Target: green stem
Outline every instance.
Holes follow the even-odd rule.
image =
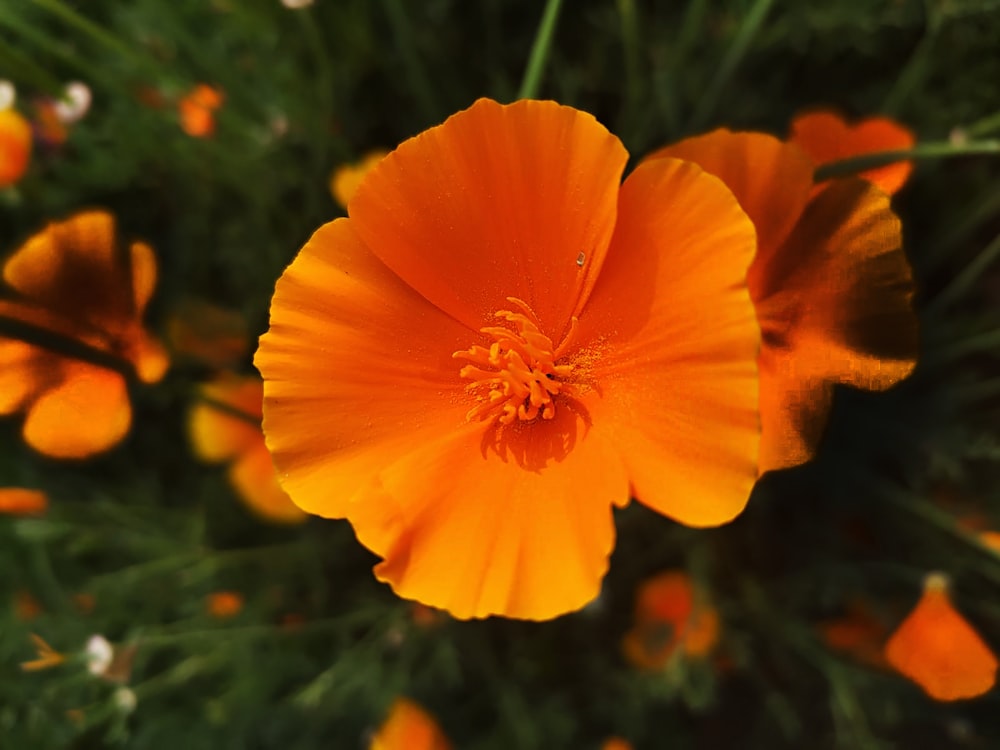
[[[549,53],[562,0],[548,0],[534,41],[525,73],[518,94],[518,99],[529,99],[536,98],[544,69]]]
[[[825,164],[819,167],[814,174],[817,182],[833,178],[851,175],[871,169],[907,160],[929,160],[961,156],[980,155],[1000,155],[1000,140],[984,140],[957,144],[946,142],[923,143],[909,150],[894,150],[869,153]]]
[[[960,128],[960,131],[968,138],[974,138],[988,135],[1000,129],[1000,111],[992,115],[985,118],[981,119],[965,128]]]
[[[129,364],[120,358],[98,349],[89,346],[73,338],[12,318],[0,316],[0,336],[19,340],[68,357],[118,372],[128,380],[136,376]]]
[[[773,0],[756,0],[740,27],[739,31],[726,53],[707,91],[702,97],[689,124],[689,129],[696,130],[702,127],[709,119],[715,110],[720,98],[731,78],[739,66],[757,35],[771,7]]]
[[[137,53],[131,48],[116,37],[78,13],[72,8],[60,0],[33,0],[36,4],[44,8],[53,14],[58,16],[75,28],[96,41],[130,60],[137,65],[150,68],[148,59]]]
[[[642,81],[640,67],[639,23],[635,0],[617,0],[625,75],[625,99],[615,131],[629,143],[630,138],[626,137],[642,99]]]
[[[930,303],[925,306],[925,313],[929,315],[948,306],[966,293],[987,268],[995,262],[1000,255],[1000,235],[997,235],[976,257],[937,294]]]
[[[396,46],[399,50],[402,57],[410,87],[426,124],[434,124],[439,118],[439,109],[426,71],[417,53],[410,29],[410,24],[401,0],[381,0],[389,21]]]

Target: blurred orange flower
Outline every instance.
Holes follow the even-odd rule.
[[[23,175],[27,169],[30,159],[33,138],[30,123],[14,109],[1,109],[0,114],[0,188],[7,187],[17,182]]]
[[[624,739],[613,737],[606,740],[601,746],[601,750],[633,750],[632,745]]]
[[[335,200],[342,208],[346,209],[351,199],[367,173],[385,157],[388,152],[384,150],[376,150],[368,153],[355,163],[342,165],[336,168],[331,175],[329,185],[331,193]]]
[[[891,666],[916,683],[931,697],[941,702],[975,697],[989,691],[995,683],[998,664],[996,656],[978,634],[954,608],[950,600],[946,576],[931,573],[926,579],[923,595],[914,609],[897,628],[885,646],[885,656]]]
[[[205,138],[211,136],[215,129],[215,111],[223,104],[224,96],[220,90],[205,84],[199,84],[178,101],[178,112],[181,126],[185,133],[193,137]]]
[[[895,121],[884,117],[870,117],[849,125],[837,112],[822,110],[802,114],[793,119],[789,140],[808,154],[817,166],[836,161],[875,152],[912,149],[916,142],[914,133]],[[908,179],[913,167],[912,162],[904,161],[860,172],[859,176],[873,183],[890,195],[898,191]]]
[[[719,635],[719,618],[716,609],[705,601],[704,594],[697,589],[689,575],[681,571],[665,571],[643,582],[637,590],[634,625],[626,634],[622,644],[625,657],[635,667],[646,670],[658,670],[663,668],[678,650],[686,656],[697,658],[707,656],[717,644]]]
[[[909,375],[915,365],[917,350],[917,320],[912,308],[913,283],[910,266],[902,250],[901,226],[885,193],[861,179],[838,179],[813,189],[814,163],[797,147],[761,133],[735,133],[722,129],[656,151],[644,163],[667,156],[693,161],[726,183],[757,227],[758,249],[747,280],[763,331],[760,357],[761,473],[803,463],[812,457],[821,438],[832,402],[834,383],[872,390],[885,390]]]
[[[66,656],[54,650],[46,641],[36,634],[32,633],[30,637],[36,649],[37,658],[26,662],[22,662],[20,666],[22,670],[27,672],[38,671],[54,667],[61,664],[66,660]]]
[[[0,319],[59,335],[134,370],[139,379],[150,384],[162,378],[169,362],[162,347],[142,326],[142,314],[156,284],[156,267],[153,252],[144,242],[133,242],[125,249],[119,245],[114,218],[104,211],[87,211],[51,225],[29,239],[5,263],[2,275],[14,298],[0,301]],[[127,433],[132,419],[125,376],[117,370],[69,357],[21,340],[0,337],[0,414],[26,413],[22,433],[27,443],[40,452],[57,458],[82,458],[112,447]]]
[[[59,117],[55,100],[46,98],[34,101],[34,125],[36,138],[41,144],[54,147],[62,145],[67,141],[69,132],[67,126]]]
[[[392,705],[388,716],[371,741],[369,750],[450,750],[452,746],[432,717],[422,708],[411,700],[404,698],[397,698]]]
[[[15,617],[22,622],[26,622],[37,618],[43,611],[43,607],[36,597],[28,591],[22,589],[14,592],[12,603]]]
[[[744,280],[754,249],[753,227],[725,186],[689,163],[662,159],[640,167],[619,185],[627,154],[620,142],[590,115],[552,102],[523,100],[507,106],[483,98],[445,122],[407,141],[371,170],[350,202],[349,216],[319,228],[278,282],[256,363],[265,379],[264,429],[285,490],[306,512],[350,520],[361,543],[385,559],[374,571],[400,594],[466,618],[495,614],[539,620],[577,609],[596,596],[615,540],[611,505],[624,506],[632,495],[658,512],[695,527],[723,524],[742,512],[756,476],[758,433],[756,360],[760,334]]]
[[[278,523],[299,523],[308,517],[290,499],[278,483],[273,463],[264,441],[264,436],[260,426],[263,394],[263,384],[258,376],[241,377],[226,375],[200,387],[201,400],[194,406],[190,414],[189,429],[195,452],[201,459],[213,462],[230,461],[228,476],[231,483],[248,507],[261,518]]]
[[[211,616],[217,619],[227,619],[235,616],[241,612],[244,604],[244,597],[240,593],[233,591],[220,591],[211,593],[206,599],[206,609]]]
[[[871,667],[882,668],[887,666],[883,652],[884,645],[888,631],[886,625],[872,613],[871,608],[863,600],[850,604],[845,614],[841,617],[822,622],[817,627],[820,636],[830,649],[849,655],[861,663]]]
[[[0,514],[16,515],[20,516],[41,515],[48,509],[48,496],[42,491],[20,488],[5,488],[0,490]]]
[[[174,358],[188,359],[218,369],[237,367],[246,355],[249,347],[249,338],[246,321],[239,313],[200,300],[188,299],[176,305],[166,327],[166,338]]]

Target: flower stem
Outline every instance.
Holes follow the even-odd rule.
[[[973,138],[985,136],[994,132],[1000,130],[1000,111],[990,116],[983,118],[963,129],[961,129],[964,133],[966,137]]]
[[[422,116],[427,124],[436,123],[439,117],[439,111],[427,73],[417,53],[410,30],[410,24],[401,0],[382,0],[382,4],[390,24],[395,43],[401,54],[410,86]]]
[[[548,0],[534,41],[529,60],[518,94],[518,99],[527,99],[536,98],[545,64],[547,60],[562,0]]]
[[[1000,235],[997,235],[959,274],[955,276],[925,308],[925,314],[931,314],[946,307],[958,299],[971,288],[975,282],[1000,256]]]
[[[127,362],[118,357],[87,345],[73,338],[16,319],[0,316],[0,336],[19,340],[65,356],[118,372],[128,380],[135,377],[135,373]]]
[[[901,161],[912,160],[927,160],[959,156],[1000,154],[1000,140],[983,140],[956,144],[948,142],[925,143],[908,150],[898,150],[875,152],[825,164],[818,168],[815,173],[815,181],[822,181],[832,178],[850,175]]]

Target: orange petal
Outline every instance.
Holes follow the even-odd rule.
[[[808,153],[818,165],[875,152],[911,149],[915,145],[916,139],[912,131],[889,118],[881,117],[868,118],[851,125],[833,111],[818,111],[797,116],[792,124],[790,139]],[[912,170],[912,162],[905,161],[861,172],[860,176],[876,185],[890,195],[898,191],[907,180]]]
[[[189,432],[195,452],[202,459],[208,461],[223,461],[245,453],[264,441],[258,420],[261,409],[260,402],[263,390],[262,382],[253,378],[243,379],[225,379],[201,386],[200,391],[203,397],[210,400],[197,402],[189,416]],[[243,413],[246,417],[231,413],[211,403],[216,403]]]
[[[44,352],[33,345],[17,340],[0,338],[0,414],[11,414],[20,410],[32,396],[51,382],[51,372],[46,376],[46,356]]]
[[[628,155],[619,141],[588,114],[547,101],[522,100],[506,106],[484,98],[441,124],[403,143],[372,170],[349,204],[349,214],[360,237],[389,268],[435,305],[475,331],[488,324],[494,311],[506,308],[508,296],[526,301],[542,321],[542,331],[555,341],[561,340],[572,316],[582,308],[600,270],[614,226],[619,182]]]
[[[264,430],[286,491],[306,511],[329,517],[347,517],[354,506],[351,498],[366,486],[381,469],[428,440],[464,428],[471,403],[451,353],[468,347],[478,336],[431,305],[386,268],[358,239],[351,220],[340,219],[319,229],[278,281],[272,302],[270,329],[262,338],[254,361],[265,379]]]
[[[812,200],[794,231],[776,253],[762,287],[768,294],[758,301],[758,313],[764,333],[764,346],[761,357],[761,401],[762,423],[761,472],[795,465],[811,458],[821,436],[831,401],[831,384],[839,383],[872,390],[884,390],[909,375],[915,365],[918,343],[917,320],[912,308],[913,282],[909,264],[901,248],[901,227],[883,192],[859,180],[839,180],[831,183]]]
[[[214,133],[215,127],[214,111],[222,105],[223,95],[219,90],[204,84],[199,84],[178,102],[178,110],[181,126],[185,133],[193,137],[209,137]]]
[[[625,740],[617,737],[607,738],[602,745],[600,750],[633,750],[633,746]]]
[[[754,265],[757,272],[766,271],[773,253],[792,230],[806,206],[813,183],[814,165],[801,150],[763,133],[742,132],[734,133],[722,128],[705,135],[690,138],[658,150],[644,159],[671,157],[694,162],[707,172],[721,179],[731,191],[754,224],[757,234],[758,251]],[[751,293],[755,300],[758,296],[751,278]]]
[[[236,312],[198,300],[188,299],[174,306],[174,313],[167,325],[167,340],[173,354],[193,359],[216,369],[232,368],[243,359],[248,349],[248,336],[246,319]]]
[[[694,607],[694,592],[690,576],[682,571],[665,571],[643,582],[639,587],[636,595],[635,618],[636,622],[664,621],[682,624],[689,618]]]
[[[392,705],[388,716],[372,740],[369,750],[451,750],[451,745],[435,721],[423,708],[406,698],[397,698]]]
[[[231,591],[220,591],[211,593],[206,599],[206,609],[211,616],[217,619],[227,619],[238,615],[242,609],[244,604],[244,597],[239,592]]]
[[[280,487],[272,460],[264,442],[263,434],[258,431],[257,442],[235,461],[229,472],[230,479],[235,489],[251,510],[264,519],[276,523],[292,524],[304,522],[308,516],[293,503],[285,491]]]
[[[132,329],[133,341],[129,354],[136,373],[140,380],[145,383],[155,383],[162,379],[170,365],[169,357],[166,350],[160,341],[148,335],[138,325]]]
[[[923,595],[915,608],[899,626],[886,645],[885,654],[888,661],[898,671],[918,684],[932,699],[947,701],[976,697],[990,690],[994,686],[998,664],[994,654],[977,633],[953,607],[948,594],[946,579],[940,575],[932,575],[927,578]]]
[[[377,150],[368,153],[357,162],[352,164],[345,164],[338,167],[330,177],[330,190],[336,202],[345,210],[365,176],[389,153],[383,150]]]
[[[125,382],[120,373],[75,360],[65,360],[62,365],[64,379],[60,384],[42,394],[28,409],[23,431],[25,441],[41,453],[58,458],[83,458],[108,449],[121,440],[128,431],[131,420],[131,411]]]
[[[753,226],[725,185],[693,164],[665,158],[648,161],[638,167],[623,184],[616,230],[603,272],[580,319],[579,339],[598,389],[585,400],[595,426],[618,451],[627,467],[636,498],[656,510],[687,525],[708,526],[728,522],[742,511],[755,480],[759,434],[757,364],[760,332],[744,279],[755,249]]]
[[[133,308],[136,314],[141,316],[155,288],[157,277],[157,269],[155,256],[150,246],[142,242],[132,242],[130,250],[133,296]]]
[[[382,470],[369,493],[357,499],[349,517],[361,542],[386,560],[374,569],[378,578],[391,584],[398,595],[444,609],[460,619],[496,614],[526,619],[547,619],[579,608],[597,596],[615,538],[610,503],[628,501],[628,479],[612,448],[569,409],[559,409],[553,418],[493,433],[474,423],[461,432],[414,448],[410,454]]]
[[[32,134],[31,127],[27,120],[14,109],[0,110],[0,189],[7,187],[17,182],[23,175],[29,164],[32,146]]]
[[[718,610],[711,605],[703,604],[696,609],[686,625],[682,642],[684,652],[687,656],[698,658],[707,656],[715,647],[718,641],[721,627]]]
[[[43,491],[20,488],[2,488],[0,492],[0,514],[16,515],[20,516],[37,515],[43,514],[48,506],[48,497]]]

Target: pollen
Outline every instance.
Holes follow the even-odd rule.
[[[575,336],[578,321],[574,316],[568,333],[557,347],[540,329],[538,318],[526,303],[514,297],[507,297],[508,301],[520,311],[499,310],[493,315],[507,326],[490,326],[480,329],[482,333],[495,339],[489,347],[474,345],[469,349],[455,352],[452,357],[470,362],[460,369],[459,375],[472,381],[466,388],[479,397],[479,403],[466,414],[468,422],[494,419],[501,425],[510,425],[516,421],[531,422],[539,418],[549,420],[555,417],[557,396],[573,396],[574,364],[564,361]]]

